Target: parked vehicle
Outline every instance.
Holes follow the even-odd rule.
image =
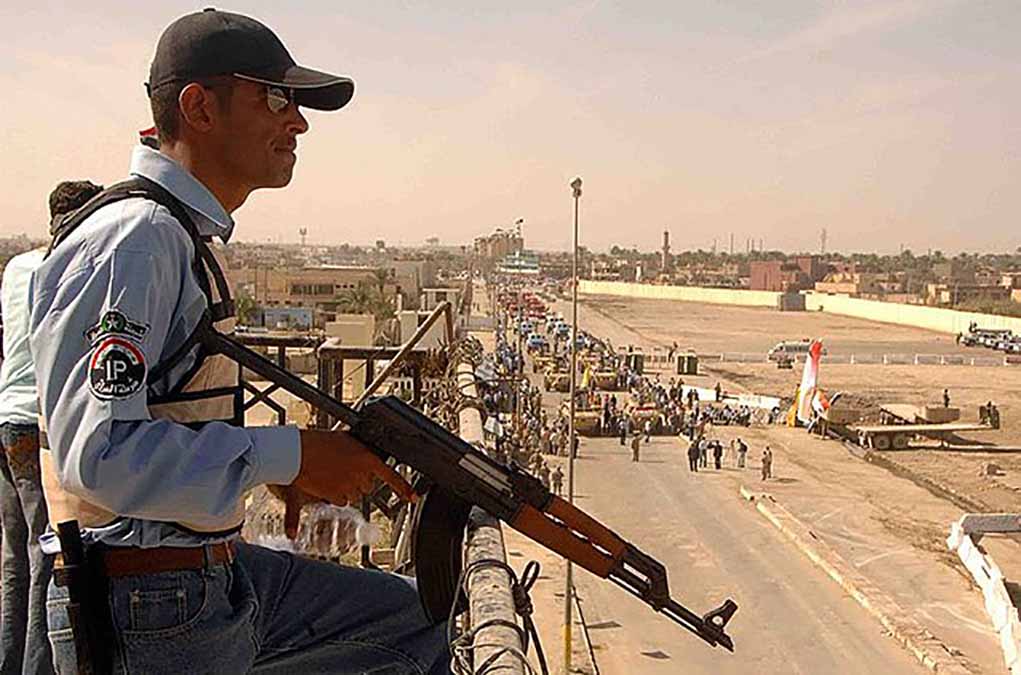
[[[807,338],[802,340],[788,340],[779,342],[767,352],[767,357],[769,361],[782,361],[791,360],[808,354],[812,341]],[[827,354],[825,347],[822,350],[822,354]]]
[[[532,332],[528,337],[526,341],[526,347],[530,352],[545,349],[548,345],[546,338],[540,334]]]

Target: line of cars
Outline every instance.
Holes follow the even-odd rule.
[[[551,339],[566,343],[570,341],[571,327],[562,314],[549,308],[547,302],[551,302],[556,298],[547,293],[507,289],[498,296],[497,301],[507,312],[511,318],[513,330],[520,334],[529,353],[536,354],[545,354],[551,350]],[[589,348],[595,338],[579,330],[577,341],[579,349]]]
[[[534,319],[528,318],[522,319],[515,328],[524,338],[525,346],[529,353],[544,353],[550,349],[550,339],[561,341],[569,341],[571,330],[570,326],[557,312],[549,312],[541,319]],[[579,334],[578,339],[579,346],[583,347],[587,345],[588,336]]]
[[[980,328],[973,323],[969,328],[968,332],[958,336],[958,342],[966,347],[979,346],[1007,353],[1021,354],[1021,335],[1014,335],[1011,329],[988,329]]]

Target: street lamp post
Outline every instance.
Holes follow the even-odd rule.
[[[576,441],[576,430],[575,421],[577,374],[578,286],[578,236],[579,204],[582,193],[582,178],[576,177],[570,184],[574,201],[573,246],[572,259],[572,325],[570,349],[571,356],[569,418],[568,466],[567,479],[567,501],[573,505],[574,493],[574,466]],[[564,622],[564,674],[570,673],[572,660],[573,567],[569,559],[566,564],[566,576]]]

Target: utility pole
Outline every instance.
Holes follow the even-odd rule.
[[[578,304],[578,236],[579,204],[582,193],[582,178],[576,177],[570,184],[574,201],[573,251],[572,260],[572,317],[570,373],[569,434],[567,483],[567,502],[573,505],[574,493],[574,468],[576,436],[575,414],[576,408]],[[570,673],[572,668],[573,572],[571,560],[567,560],[566,571],[564,619],[564,674]]]

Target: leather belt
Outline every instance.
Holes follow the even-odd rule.
[[[199,547],[158,547],[154,548],[116,547],[103,548],[88,552],[96,554],[103,572],[107,577],[115,577],[137,576],[176,571],[199,570],[211,566],[234,562],[235,554],[235,546],[233,540]],[[62,557],[58,554],[56,563],[62,566]]]

